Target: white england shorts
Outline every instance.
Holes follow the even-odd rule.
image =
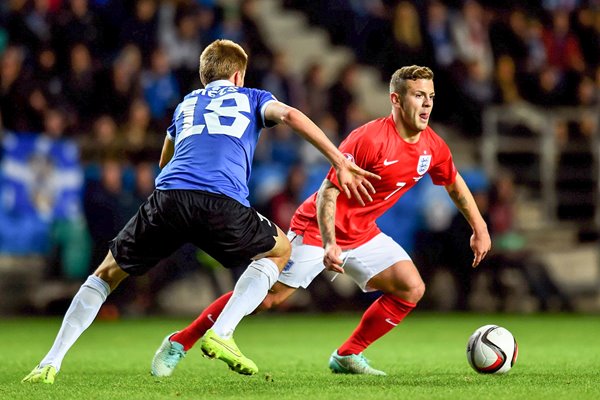
[[[380,233],[372,239],[357,248],[343,251],[341,257],[344,262],[344,267],[345,274],[351,277],[364,293],[375,289],[367,287],[368,281],[374,276],[400,261],[411,261],[410,257],[404,249],[390,237],[384,233]],[[291,243],[292,249],[290,261],[281,273],[278,280],[288,286],[295,288],[301,287],[306,288],[320,272],[324,270],[323,260],[324,252],[323,247],[303,244],[303,237],[290,230],[287,235]]]

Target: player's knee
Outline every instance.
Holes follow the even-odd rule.
[[[417,303],[421,300],[425,293],[426,288],[425,283],[421,280],[412,287],[410,291],[410,296],[411,298],[413,303]]]
[[[268,294],[258,307],[256,311],[264,311],[269,310],[276,307],[278,305],[276,297],[271,294]]]
[[[282,255],[281,257],[286,259],[288,261],[291,256],[292,249],[291,244],[289,241],[284,241],[286,242],[282,242],[282,247],[281,251]]]
[[[405,288],[401,291],[403,293],[397,293],[400,297],[412,303],[417,303],[421,300],[424,295],[425,291],[425,283],[421,280],[414,283]]]
[[[110,252],[109,252],[99,267],[95,270],[94,275],[106,282],[110,287],[111,291],[115,289],[124,278],[129,275],[121,269]]]

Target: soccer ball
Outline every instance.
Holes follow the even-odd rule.
[[[467,359],[472,368],[478,373],[491,374],[502,374],[508,372],[513,366],[517,360],[518,350],[517,342],[511,332],[504,328],[496,325],[486,325],[477,329],[471,336],[468,342],[466,351]]]

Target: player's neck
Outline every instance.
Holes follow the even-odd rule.
[[[419,141],[420,135],[422,131],[417,131],[411,130],[409,129],[400,122],[395,122],[396,131],[401,138],[408,143],[415,143]]]
[[[401,138],[408,143],[415,143],[419,141],[420,135],[422,131],[416,131],[407,126],[403,121],[402,117],[396,113],[392,112],[392,117],[395,127],[396,131]]]

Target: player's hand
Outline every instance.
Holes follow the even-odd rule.
[[[326,245],[325,249],[325,253],[323,259],[323,263],[326,269],[332,271],[339,273],[344,273],[343,264],[343,260],[341,259],[341,255],[342,251],[341,247],[336,244],[329,244],[331,245]]]
[[[472,265],[473,269],[477,267],[491,249],[491,239],[487,229],[485,231],[478,233],[474,232],[470,239],[470,245],[472,250],[474,254],[474,259]]]
[[[349,200],[353,195],[359,203],[364,207],[366,199],[369,202],[373,201],[370,194],[374,194],[376,192],[374,186],[369,182],[368,178],[375,179],[381,179],[380,176],[365,170],[359,167],[354,163],[344,158],[344,162],[337,170],[337,176],[339,184]]]

